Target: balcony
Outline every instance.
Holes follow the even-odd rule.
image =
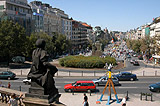
[[[30,6],[27,4],[23,2],[18,1],[16,2],[17,1],[6,0],[6,3],[10,4],[21,7],[26,7],[24,8],[30,9]],[[0,0],[0,1],[4,1],[5,0]]]

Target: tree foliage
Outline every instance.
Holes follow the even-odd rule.
[[[0,26],[0,49],[1,49],[0,53],[0,57],[2,61],[6,61],[7,59],[9,62],[10,58],[11,58],[18,55],[23,55],[25,50],[25,44],[26,38],[25,33],[25,29],[17,23],[16,24],[11,21],[7,20],[3,21],[1,21]]]
[[[41,33],[32,33],[31,36],[27,37],[28,41],[27,45],[28,44],[27,46],[26,44],[26,55],[27,57],[31,57],[32,53],[32,51],[36,48],[35,43],[38,38],[44,39],[46,42],[46,46],[45,48],[48,53],[53,57],[54,57],[58,54],[60,55],[65,52],[68,52],[71,46],[69,45],[71,45],[69,40],[66,39],[66,36],[58,33],[54,33],[52,37],[47,34],[43,32],[39,32]]]
[[[127,42],[127,47],[133,50],[138,53],[145,53],[146,55],[150,55],[150,51],[152,48],[152,46],[155,41],[148,36],[146,36],[146,37],[140,40],[129,40],[129,39],[125,42]]]
[[[70,51],[71,49],[71,41],[66,39],[66,36],[62,34],[57,33],[53,33],[52,41],[54,46],[54,52],[59,55],[63,55],[61,54],[66,53]]]
[[[37,40],[38,39],[44,39],[46,42],[46,46],[45,47],[46,51],[50,54],[52,54],[54,47],[52,40],[52,37],[47,34],[43,32],[39,32],[41,33],[33,33],[29,36],[27,37],[26,52],[26,57],[31,57],[32,53],[32,52],[36,47],[35,43]]]
[[[104,51],[105,46],[109,43],[109,40],[101,39],[100,38],[100,43],[102,43],[102,50]]]

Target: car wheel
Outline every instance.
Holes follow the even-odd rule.
[[[160,89],[157,89],[158,94],[160,91]]]
[[[68,90],[66,89],[63,90],[66,92],[68,92]]]
[[[134,81],[134,79],[132,78],[129,80]]]
[[[29,85],[29,82],[25,82],[26,85]]]
[[[9,77],[6,79],[11,80],[11,78]]]
[[[70,89],[68,89],[68,92],[72,92],[72,90]]]
[[[91,93],[91,90],[89,89],[86,91],[89,93]]]
[[[99,86],[99,83],[95,83],[96,86]]]

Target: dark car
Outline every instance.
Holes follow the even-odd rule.
[[[143,60],[143,56],[141,55],[139,55],[138,58],[139,60]]]
[[[138,66],[139,66],[139,62],[138,61],[134,61],[133,64],[133,65]]]
[[[14,79],[16,76],[16,74],[10,71],[2,71],[4,72],[0,72],[0,79],[9,79],[7,80]]]
[[[137,76],[136,75],[129,72],[121,72],[120,74],[114,75],[120,80],[129,80],[134,81],[132,80],[137,80]]]
[[[127,58],[131,58],[131,55],[127,55]]]
[[[89,92],[96,91],[96,86],[93,81],[77,81],[75,82],[70,84],[66,84],[64,87],[65,92],[78,91],[85,91]]]
[[[160,92],[160,82],[157,83],[149,85],[149,90],[153,92]]]
[[[132,59],[130,62],[132,64],[136,61]]]

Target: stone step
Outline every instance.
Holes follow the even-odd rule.
[[[38,99],[37,98],[43,99],[47,99],[48,101],[48,96],[50,95],[45,95],[35,94],[27,93],[26,92],[25,97],[26,97],[30,98],[29,97]]]
[[[29,89],[29,93],[34,94],[44,95],[44,88],[40,87],[30,87]]]
[[[27,97],[23,100],[23,102],[25,105],[26,106],[67,106],[57,101],[50,104],[49,105],[48,100],[44,99],[35,98]]]

